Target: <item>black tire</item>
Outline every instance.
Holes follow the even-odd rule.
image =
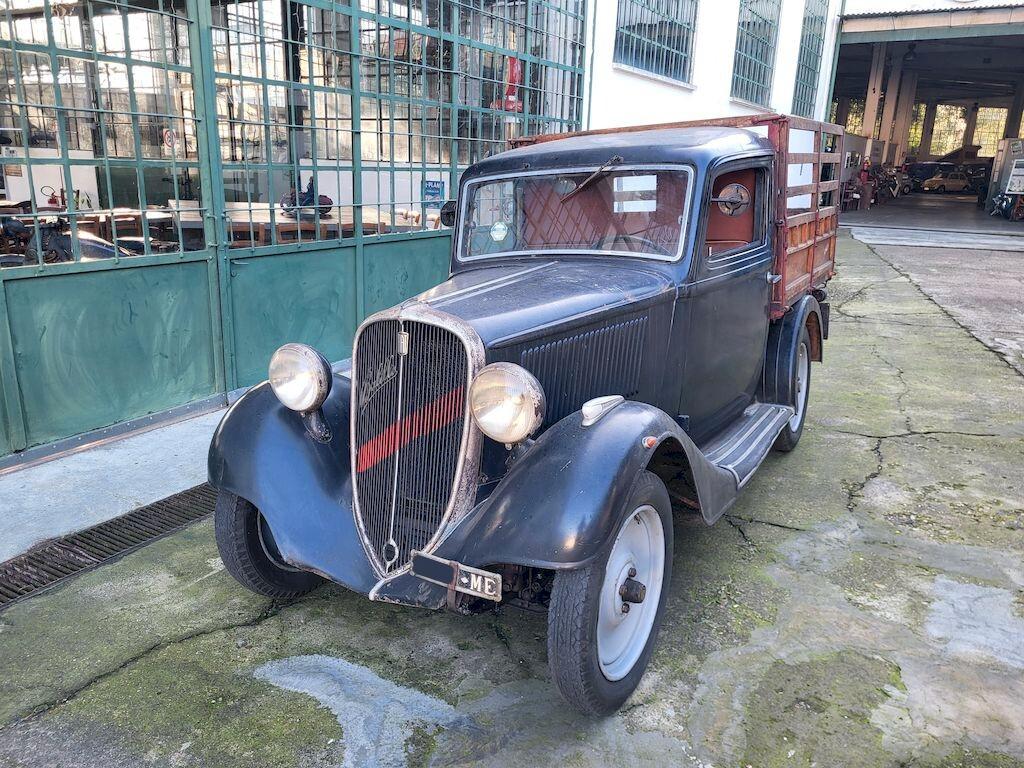
[[[631,670],[623,678],[613,681],[606,678],[601,669],[598,655],[597,628],[600,595],[611,544],[588,565],[576,570],[558,572],[555,577],[548,613],[548,661],[552,677],[561,695],[574,708],[587,715],[597,716],[610,714],[618,710],[637,687],[649,661],[658,634],[671,581],[673,542],[671,502],[663,482],[653,473],[642,470],[618,516],[624,522],[633,511],[648,504],[657,511],[664,531],[665,555],[662,588],[655,618],[645,646]],[[621,522],[612,537],[613,541],[621,527]]]
[[[259,511],[248,501],[226,491],[219,491],[214,513],[215,537],[220,555],[228,572],[242,585],[255,593],[273,598],[293,598],[309,592],[323,581],[318,575],[292,568],[283,563],[267,527]]]
[[[790,452],[796,447],[802,434],[807,414],[811,384],[810,339],[806,325],[801,330],[799,338],[789,363],[789,369],[791,378],[790,391],[793,395],[793,400],[790,404],[796,407],[799,388],[797,379],[800,348],[804,347],[808,362],[806,372],[807,379],[803,407],[795,430],[788,421],[773,445],[774,450],[782,452]]]
[[[943,195],[946,191],[946,187],[944,185],[937,187],[937,192]]]

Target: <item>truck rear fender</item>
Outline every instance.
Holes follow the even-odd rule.
[[[822,312],[818,302],[812,295],[806,295],[798,302],[780,319],[770,323],[759,400],[769,403],[791,404],[792,400],[791,384],[793,379],[792,367],[796,360],[796,347],[799,341],[801,328],[806,327],[810,338],[810,354],[813,361],[819,362],[823,361],[823,331]]]
[[[692,481],[700,511],[710,524],[734,502],[737,492],[734,477],[707,461],[686,434],[670,416],[652,405],[629,401],[619,405],[594,424],[584,428],[580,411],[569,415],[543,433],[513,465],[490,495],[450,529],[435,554],[471,565],[511,564],[556,569],[580,568],[602,551],[618,527],[624,502],[639,472],[650,466],[661,473],[668,470],[653,458],[675,454],[676,472],[685,465],[684,475]]]

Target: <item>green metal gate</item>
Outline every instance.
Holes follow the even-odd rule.
[[[0,455],[217,395],[262,380],[271,351],[287,339],[312,343],[333,360],[346,357],[358,319],[435,284],[446,276],[451,238],[437,220],[440,203],[452,194],[462,169],[515,135],[579,127],[585,0],[113,0],[0,0],[0,215],[27,225],[22,233],[5,233],[3,252],[19,252],[25,264],[0,267]]]

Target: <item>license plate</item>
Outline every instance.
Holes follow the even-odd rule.
[[[469,595],[500,602],[502,591],[501,575],[460,564],[456,562],[419,552],[412,552],[412,573],[418,577],[430,582],[444,586]]]

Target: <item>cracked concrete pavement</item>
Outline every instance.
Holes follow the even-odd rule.
[[[289,604],[263,600],[237,587],[219,563],[207,521],[0,613],[0,766],[205,766],[476,765],[912,766],[962,768],[1024,766],[1024,380],[1019,372],[967,330],[972,318],[941,306],[918,288],[916,266],[843,237],[833,295],[833,323],[824,366],[814,366],[808,427],[796,452],[770,457],[726,520],[709,529],[694,514],[678,514],[673,587],[656,653],[640,688],[620,714],[600,721],[576,717],[560,702],[547,677],[544,617],[511,609],[469,618],[376,604],[331,585]]]
[[[873,245],[875,253],[937,303],[952,319],[1001,356],[1016,370],[1024,375],[1024,271],[1020,267],[1022,253],[1006,251],[979,251],[962,248],[932,248]],[[1024,248],[1024,238],[1017,237],[1019,241]]]

